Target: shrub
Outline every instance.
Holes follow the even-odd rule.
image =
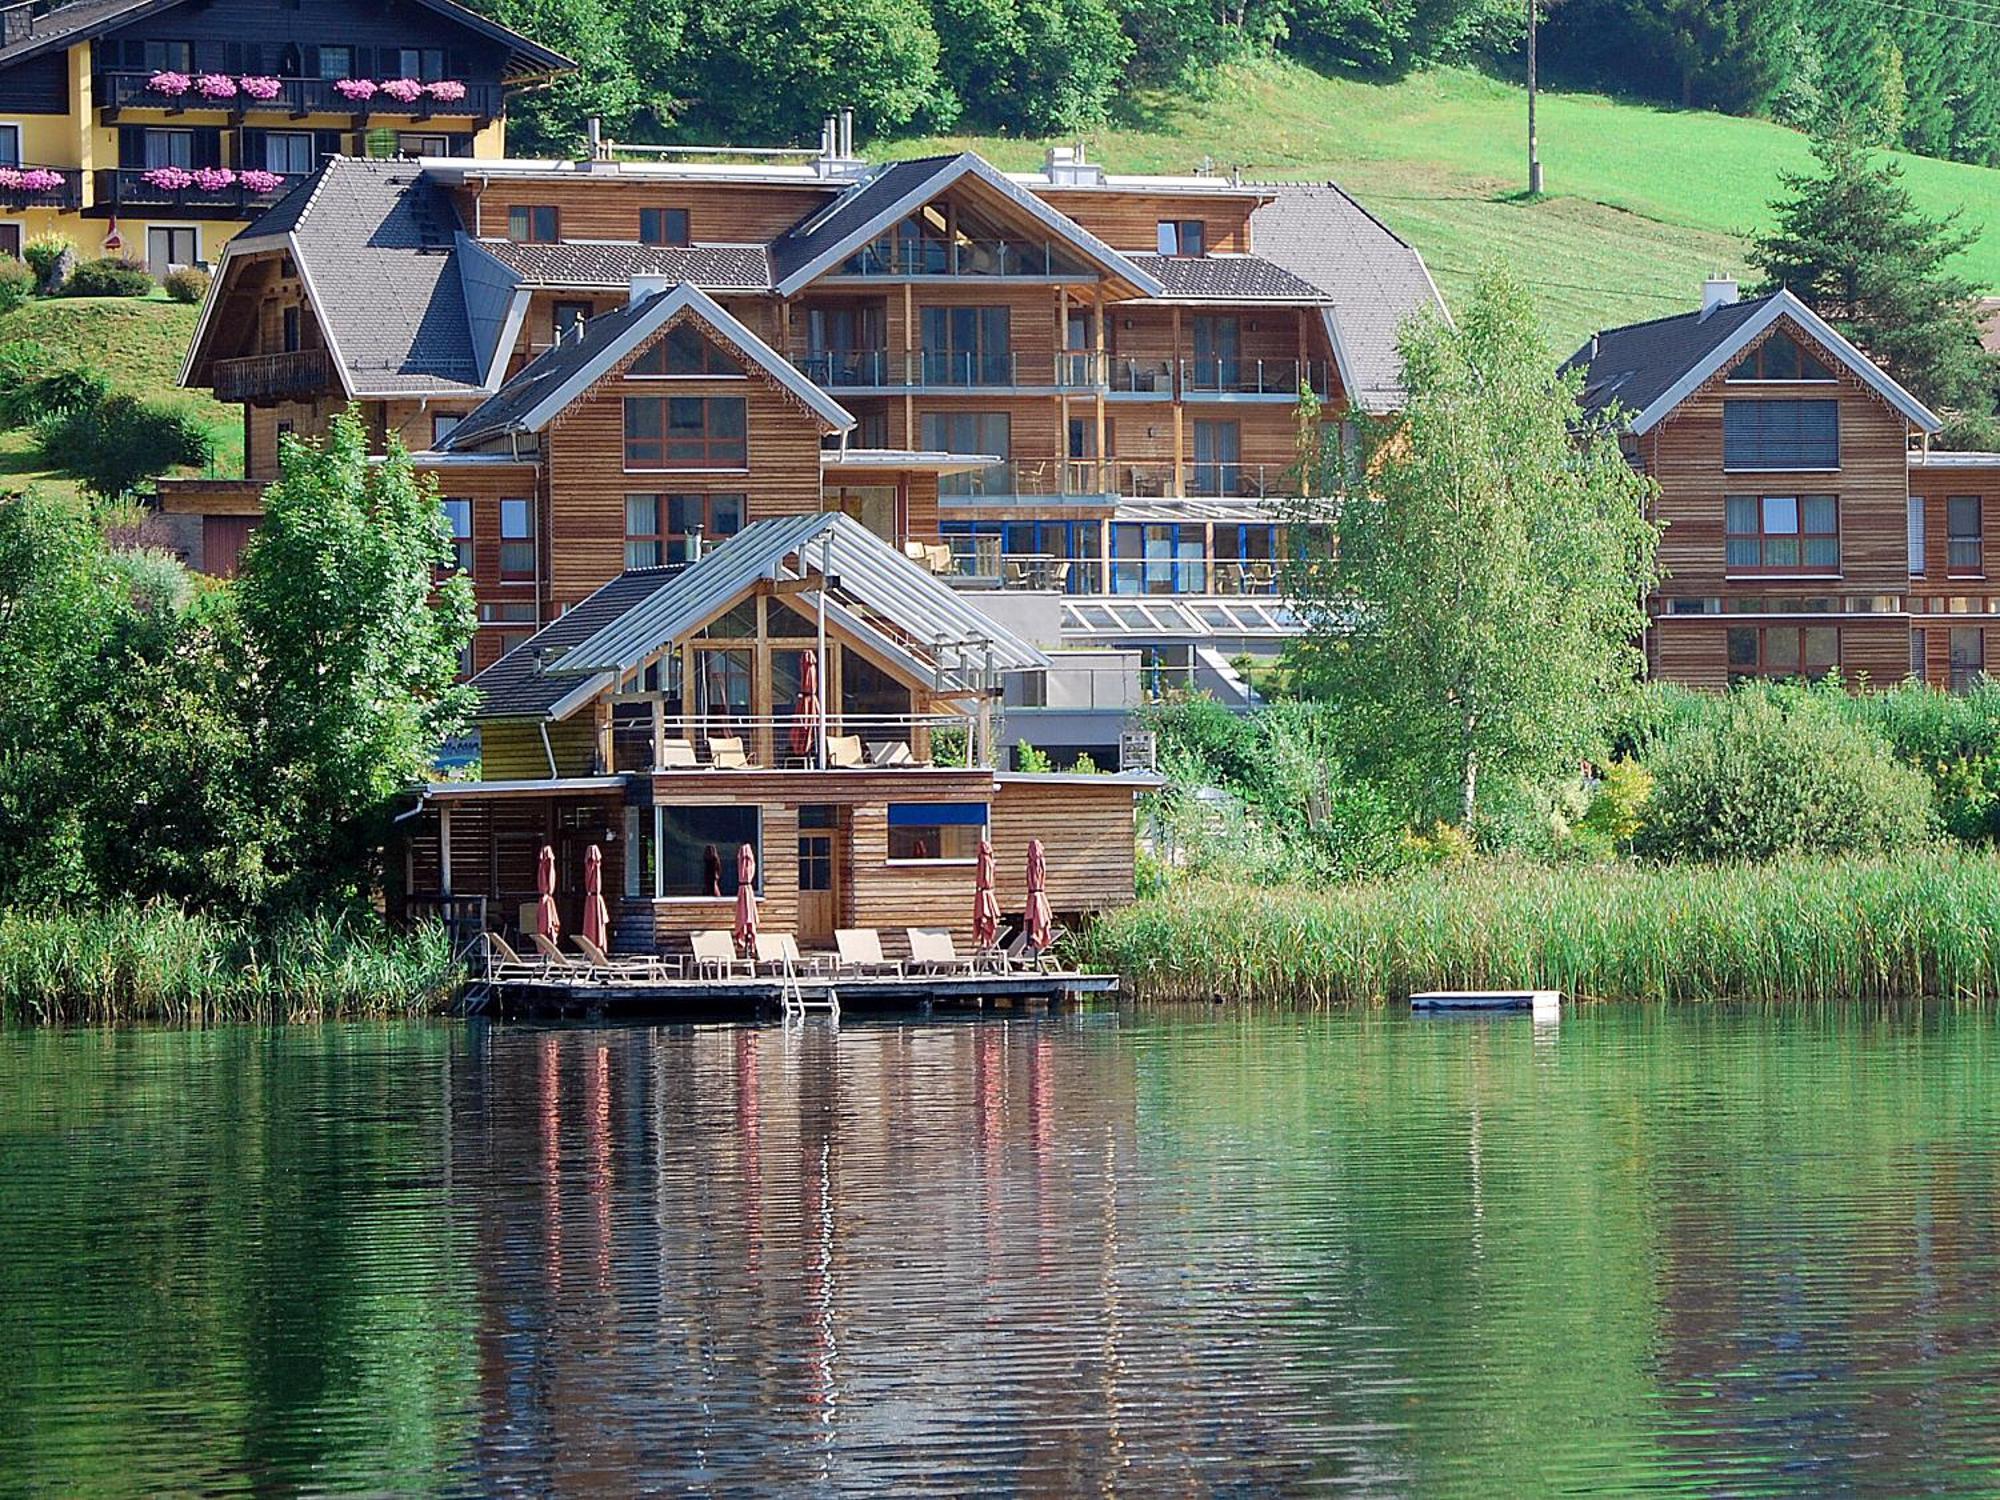
[[[0,343],[0,425],[10,426],[21,425],[6,418],[6,405],[13,394],[39,378],[57,358],[48,347],[37,340],[20,339]]]
[[[173,467],[204,465],[212,456],[211,438],[199,422],[183,411],[126,395],[114,395],[91,405],[46,418],[35,426],[35,441],[45,464],[78,479],[95,495],[107,499],[127,494]]]
[[[188,266],[173,269],[161,280],[167,294],[173,301],[186,304],[195,304],[200,302],[206,294],[210,283],[210,275],[198,267]]]
[[[1643,825],[1645,807],[1653,791],[1655,778],[1646,768],[1633,760],[1620,758],[1607,766],[1585,813],[1576,826],[1577,837],[1589,852],[1607,854],[1621,849],[1634,840]]]
[[[1025,774],[1048,774],[1053,768],[1048,754],[1024,740],[1016,744],[1014,754],[1016,772]]]
[[[37,282],[34,272],[23,262],[8,256],[0,256],[0,314],[22,306],[36,290]]]
[[[65,235],[51,232],[35,236],[27,241],[23,248],[23,259],[34,272],[41,286],[47,289],[54,286],[62,269],[65,257],[74,255],[74,245]]]
[[[39,373],[27,373],[11,383],[0,375],[0,428],[28,427],[81,410],[93,408],[105,400],[110,393],[109,377],[89,366],[51,366],[45,361]],[[32,341],[20,341],[38,351],[43,348]]]
[[[149,295],[154,285],[153,278],[142,263],[126,258],[105,257],[80,263],[74,268],[62,289],[63,295],[82,297],[136,297]]]
[[[1636,844],[1642,852],[1660,858],[1690,860],[1756,860],[1803,853],[1872,853],[1905,850],[1922,842],[1932,829],[1932,798],[1927,779],[1895,758],[1884,738],[1850,719],[1844,709],[1807,691],[1743,691],[1717,701],[1713,711],[1659,739],[1646,764],[1656,778]]]

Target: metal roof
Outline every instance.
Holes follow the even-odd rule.
[[[1278,596],[1189,596],[1174,598],[1159,596],[1064,599],[1061,625],[1065,638],[1145,640],[1170,637],[1243,636],[1292,637],[1303,628],[1295,611]]]
[[[823,544],[836,586],[828,595],[830,618],[838,617],[843,629],[872,638],[925,672],[986,667],[1005,672],[1047,667],[1048,657],[962,600],[950,587],[847,516],[836,512],[775,518],[756,522],[681,571],[668,586],[644,599],[565,652],[557,667],[565,675],[634,670],[656,651],[727,609],[759,581],[779,581],[817,570]],[[799,558],[799,568],[786,565],[787,558]],[[877,620],[893,628],[895,635],[878,627]]]

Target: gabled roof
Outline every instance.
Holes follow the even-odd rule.
[[[652,593],[566,652],[560,667],[568,673],[631,672],[655,652],[729,607],[759,581],[777,581],[817,573],[826,547],[826,564],[838,586],[829,592],[829,612],[847,630],[912,659],[919,671],[990,666],[1004,672],[1048,666],[1044,654],[961,599],[954,590],[848,516],[834,512],[759,520],[680,572],[669,587]]]
[[[1586,372],[1580,403],[1587,412],[1601,412],[1615,406],[1627,414],[1627,426],[1635,435],[1649,431],[1781,318],[1788,318],[1915,426],[1930,433],[1942,430],[1939,418],[1787,289],[1766,296],[1600,331],[1561,366]]]
[[[508,432],[536,432],[600,380],[639,345],[686,310],[736,348],[823,421],[830,430],[843,431],[855,425],[855,418],[699,288],[683,284],[648,295],[589,321],[580,336],[565,339],[535,359],[455,427],[439,451],[463,451]]]
[[[536,288],[625,289],[635,277],[647,276],[691,283],[711,292],[768,292],[772,284],[769,254],[764,245],[669,247],[617,242],[571,242],[536,244],[497,240],[481,242],[481,247],[515,272],[522,284]]]
[[[1428,309],[1445,316],[1445,305],[1420,255],[1335,184],[1276,184],[1272,200],[1253,211],[1250,220],[1252,243],[1259,255],[1317,288],[1331,304],[1327,322],[1342,380],[1350,399],[1365,411],[1385,411],[1399,407],[1405,398],[1397,340],[1401,326],[1413,313]]]
[[[1116,250],[969,151],[960,154],[892,162],[875,171],[779,238],[770,249],[776,292],[788,297],[951,187],[972,177],[1035,221],[1079,255],[1152,297],[1163,293],[1159,281],[1132,258]]]
[[[123,24],[188,2],[184,0],[73,0],[33,18],[25,34],[0,47],[0,68],[54,48],[97,37]],[[507,77],[521,79],[574,70],[575,62],[453,0],[410,0],[508,48]]]

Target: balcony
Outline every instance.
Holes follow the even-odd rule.
[[[833,275],[856,277],[948,278],[968,277],[985,278],[1018,277],[1073,280],[1085,279],[1083,272],[1061,259],[1052,243],[1036,243],[1013,239],[961,239],[952,241],[893,234],[869,243],[845,259]]]
[[[1117,495],[1126,499],[1199,498],[1262,498],[1287,496],[1295,491],[1296,466],[1228,461],[1191,461],[1180,464],[1178,477],[1171,461],[1116,462],[1111,465]]]
[[[0,206],[10,209],[45,208],[74,211],[81,207],[82,172],[74,168],[58,168],[29,164],[0,166]]]
[[[939,391],[1020,389],[1037,390],[1092,389],[1096,358],[1084,352],[1026,356],[1011,352],[988,354],[953,351],[896,352],[882,349],[820,351],[792,357],[794,365],[817,385],[829,389],[924,390]]]
[[[239,91],[228,97],[209,97],[192,87],[180,94],[165,94],[152,86],[153,70],[101,70],[95,75],[94,94],[106,123],[116,121],[124,109],[162,111],[171,116],[193,111],[225,114],[236,121],[251,117],[279,117],[298,119],[314,115],[346,116],[360,123],[374,117],[402,119],[467,119],[484,123],[502,112],[502,88],[498,83],[463,82],[463,98],[442,100],[425,91],[410,101],[393,98],[378,89],[367,99],[354,99],[339,89],[335,80],[316,78],[279,78],[275,97],[259,100]]]
[[[1231,357],[1199,357],[1180,361],[1180,390],[1184,400],[1274,397],[1280,399],[1296,399],[1304,385],[1323,396],[1329,389],[1327,362],[1295,359],[1246,359]]]
[[[158,169],[120,167],[96,170],[94,201],[90,212],[95,216],[128,211],[164,211],[190,218],[248,219],[256,216],[283,196],[300,178],[300,174],[266,174],[280,177],[277,186],[266,188],[251,187],[238,180],[208,189],[195,182],[185,187],[165,187],[147,179],[147,173]]]
[[[217,401],[233,403],[260,404],[291,399],[304,399],[327,391],[336,385],[332,361],[326,348],[315,348],[264,354],[216,362],[213,387]]]
[[[967,473],[940,476],[939,489],[941,499],[962,504],[1003,503],[1020,498],[1066,500],[1072,503],[1103,505],[1110,503],[1104,466],[1091,460],[1041,461],[1024,460],[1001,463]]]
[[[1066,557],[1050,554],[1001,552],[998,536],[955,536],[949,540],[955,569],[946,581],[963,588],[1031,592],[1050,592],[1081,596],[1159,593],[1232,597],[1277,597],[1280,592],[1280,565],[1277,561],[1179,556],[1169,559]]]

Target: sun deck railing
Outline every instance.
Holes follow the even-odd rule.
[[[611,771],[622,773],[671,773],[747,770],[809,771],[822,769],[818,736],[810,729],[795,743],[801,719],[788,709],[764,716],[736,710],[714,710],[687,716],[665,699],[656,720],[650,700],[621,702],[614,709]],[[827,770],[870,769],[964,769],[984,766],[978,718],[960,713],[831,713],[826,716]]]

